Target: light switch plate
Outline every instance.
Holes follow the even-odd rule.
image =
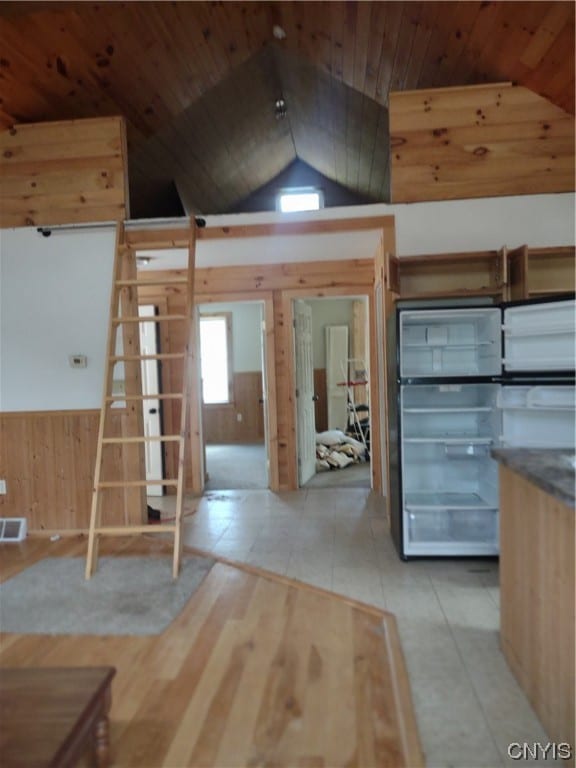
[[[6,485],[6,481],[5,479],[1,479],[0,482],[0,495],[6,495],[7,491]]]

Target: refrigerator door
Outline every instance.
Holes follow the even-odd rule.
[[[574,448],[576,424],[576,395],[574,386],[533,384],[519,386],[515,385],[503,386],[498,396],[498,404],[502,414],[502,426],[501,443],[503,447],[542,448]]]
[[[438,555],[493,555],[498,553],[498,487],[497,466],[490,456],[490,447],[497,442],[500,432],[500,412],[495,408],[499,389],[498,383],[463,383],[416,385],[407,384],[401,387],[402,526],[404,536],[403,549],[405,556]]]
[[[399,312],[399,331],[400,377],[412,379],[431,378],[489,377],[501,374],[501,312],[499,308],[468,307],[459,309],[404,309]]]
[[[575,363],[576,323],[574,298],[562,300],[525,302],[507,306],[503,311],[503,326],[504,344],[503,369],[505,374],[531,373],[556,374],[574,371]]]

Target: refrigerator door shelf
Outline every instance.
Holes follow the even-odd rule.
[[[506,386],[501,389],[498,400],[498,406],[501,411],[502,425],[501,446],[506,447],[543,448],[574,448],[576,429],[575,389],[571,386],[549,386]]]
[[[500,389],[497,400],[497,406],[501,409],[509,410],[514,409],[531,409],[574,410],[576,403],[575,391],[573,386],[547,385],[549,386],[507,386]]]
[[[503,330],[504,334],[504,345],[503,364],[506,372],[551,371],[566,371],[573,370],[575,365],[576,320],[574,299],[559,301],[507,306],[504,310]]]

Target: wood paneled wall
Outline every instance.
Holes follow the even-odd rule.
[[[0,227],[39,226],[76,223],[125,220],[129,215],[127,184],[127,160],[124,119],[119,117],[110,117],[14,126],[0,133]]]
[[[20,412],[0,414],[0,459],[1,475],[6,480],[7,494],[0,497],[0,516],[26,517],[29,529],[35,531],[57,531],[88,528],[99,421],[99,410],[80,411]],[[117,510],[125,508],[123,490],[107,489],[104,496],[103,517],[104,524],[119,524],[120,517]],[[111,445],[106,447],[104,455],[103,480],[120,480],[118,470],[123,458],[121,446]],[[112,435],[120,435],[122,414],[120,410],[113,418]]]
[[[526,88],[503,84],[392,93],[390,97],[390,110],[392,203],[574,191],[574,117]]]
[[[234,373],[233,384],[233,403],[223,405],[211,405],[203,407],[203,432],[206,443],[224,444],[229,443],[251,443],[264,441],[264,419],[262,399],[262,371]],[[237,420],[240,414],[241,420]]]

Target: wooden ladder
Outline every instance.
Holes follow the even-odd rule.
[[[196,223],[191,219],[187,274],[184,278],[138,277],[135,249],[126,244],[123,224],[117,224],[117,230],[107,347],[104,392],[101,408],[94,477],[86,568],[85,575],[88,580],[97,568],[99,539],[104,536],[125,536],[144,533],[172,533],[174,538],[172,575],[175,580],[179,574],[182,548],[182,526],[185,471],[189,445],[188,434],[191,378],[193,374],[194,326],[194,294]],[[139,323],[179,321],[185,324],[185,347],[183,353],[142,355],[140,350]],[[141,376],[141,361],[146,360],[178,359],[183,361],[182,392],[148,395],[142,395]],[[138,289],[142,286],[181,286],[186,290],[185,314],[140,316],[138,312]],[[145,436],[142,410],[145,399],[181,400],[180,430],[178,435]],[[177,478],[146,479],[144,448],[146,442],[154,441],[178,443]],[[176,510],[173,522],[148,525],[146,487],[152,485],[176,487]],[[123,492],[123,525],[102,525],[103,497],[108,489],[116,489],[116,493]],[[119,451],[122,455],[115,464],[123,479],[102,480],[105,447]],[[114,393],[114,370],[117,363],[123,363],[125,392]],[[122,352],[117,352],[118,328],[122,328]],[[125,404],[125,409],[113,409],[114,404]]]

